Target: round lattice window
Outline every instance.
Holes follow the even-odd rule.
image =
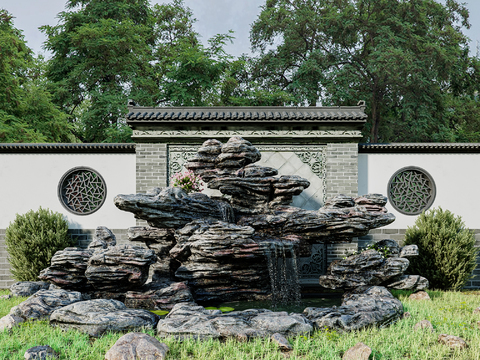
[[[66,172],[60,181],[58,188],[58,195],[63,206],[69,211],[78,215],[88,215],[98,210],[104,203],[106,196],[106,185],[104,180],[100,174],[91,168],[83,167],[77,167]]]
[[[400,169],[391,178],[388,185],[388,194],[390,202],[395,209],[401,213],[408,215],[416,215],[429,208],[434,202],[436,191],[434,180],[425,170],[415,167],[408,167]]]

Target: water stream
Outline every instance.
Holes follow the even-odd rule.
[[[290,242],[282,241],[274,241],[270,242],[266,242],[265,252],[266,254],[269,274],[270,278],[272,295],[272,305],[274,308],[278,306],[291,305],[299,304],[301,299],[300,287],[296,257],[294,245]]]

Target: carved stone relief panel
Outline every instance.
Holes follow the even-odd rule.
[[[299,258],[297,261],[297,265],[299,274],[299,279],[301,284],[311,284],[318,285],[319,276],[326,273],[327,263],[327,257],[326,244],[313,244],[312,247],[312,253],[310,257]]]

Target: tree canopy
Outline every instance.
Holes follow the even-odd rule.
[[[6,11],[0,12],[0,141],[122,142],[131,141],[131,130],[124,121],[129,99],[144,106],[197,106],[354,105],[360,100],[366,100],[369,119],[364,130],[364,142],[480,141],[479,58],[470,55],[463,27],[469,27],[467,8],[455,0],[438,1],[432,0],[266,0],[257,19],[252,25],[250,38],[254,55],[235,58],[225,51],[225,45],[234,40],[232,32],[216,35],[203,44],[194,28],[195,19],[191,10],[180,0],[174,0],[170,3],[150,5],[149,0],[66,0],[66,11],[60,13],[58,25],[40,27],[46,35],[45,49],[52,53],[52,59],[35,58],[26,45],[20,30],[14,28]]]
[[[12,16],[5,10],[0,10],[0,138],[0,142],[70,142],[74,139],[70,131],[70,127],[66,115],[52,103],[51,96],[45,89],[45,83],[43,73],[44,63],[41,58],[34,58],[31,50],[27,47],[20,30],[16,29],[12,23]]]
[[[461,31],[462,26],[469,27],[467,9],[456,1],[447,0],[445,5],[432,0],[268,0],[251,29],[252,48],[257,52],[256,73],[266,81],[280,86],[294,95],[297,102],[305,102],[311,105],[350,105],[364,99],[368,106],[369,120],[364,132],[366,141],[454,141],[459,139],[458,128],[469,132],[468,128],[457,115],[471,116],[471,110],[478,109],[478,102],[470,102],[478,88],[478,59],[470,57],[466,36]],[[472,108],[464,107],[462,98],[467,99]]]

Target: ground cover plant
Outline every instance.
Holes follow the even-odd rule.
[[[225,359],[256,359],[277,360],[286,359],[341,359],[345,351],[361,341],[373,349],[370,359],[461,359],[468,360],[480,358],[480,332],[476,323],[480,320],[480,314],[473,314],[473,310],[480,306],[480,292],[456,292],[428,291],[432,301],[416,301],[408,299],[409,291],[394,291],[394,295],[402,301],[405,310],[410,313],[411,317],[403,319],[386,328],[372,328],[350,333],[342,334],[332,331],[317,332],[311,336],[299,336],[288,339],[295,349],[288,353],[282,353],[270,339],[258,339],[244,343],[233,340],[223,342],[212,340],[200,342],[193,340],[180,342],[173,339],[159,339],[170,347],[167,359],[210,359],[214,360]],[[0,333],[0,359],[20,360],[27,349],[34,346],[47,344],[61,354],[61,359],[99,360],[104,359],[106,351],[124,334],[116,333],[109,333],[98,339],[90,339],[89,336],[76,331],[64,331],[51,327],[46,320],[38,322],[28,322],[9,332]],[[468,348],[464,350],[453,350],[437,342],[440,333],[459,336],[467,342]],[[18,297],[0,301],[0,317],[6,315],[12,307],[27,299]],[[434,332],[422,331],[414,332],[413,327],[417,322],[427,319],[433,324]],[[8,294],[8,290],[2,290],[0,295]],[[154,332],[146,332],[153,336]]]

